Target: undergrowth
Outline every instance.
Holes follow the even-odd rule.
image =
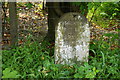
[[[50,47],[51,44],[45,41],[41,44],[37,42],[32,42],[28,39],[23,45],[16,47],[10,50],[4,50],[2,55],[2,59],[3,63],[2,65],[3,73],[2,78],[120,78],[119,74],[120,76],[119,69],[120,71],[119,62],[120,64],[119,59],[118,48],[114,46],[117,46],[117,38],[118,38],[117,34],[113,36],[112,36],[109,34],[104,34],[105,38],[110,36],[113,37],[107,40],[106,40],[102,38],[99,40],[94,40],[90,45],[90,51],[89,62],[84,64],[80,66],[75,65],[77,64],[71,66],[67,65],[58,64],[54,64],[54,57],[53,55],[54,51],[54,47]],[[91,55],[92,53],[92,57]]]

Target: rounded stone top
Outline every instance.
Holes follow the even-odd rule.
[[[85,23],[87,23],[87,18],[84,18],[86,17],[81,14],[76,12],[68,12],[70,13],[66,13],[62,16],[61,17],[59,20],[59,22],[62,21],[81,21]]]

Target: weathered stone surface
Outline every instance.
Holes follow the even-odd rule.
[[[67,13],[61,17],[59,21],[57,27],[56,25],[55,40],[55,63],[58,64],[71,64],[69,65],[76,64],[81,64],[81,62],[88,61],[89,49],[90,33],[89,26],[86,18],[79,13],[74,13],[70,12],[72,13]]]

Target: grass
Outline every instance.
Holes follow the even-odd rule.
[[[10,50],[4,50],[2,55],[2,59],[3,63],[2,65],[3,73],[2,78],[120,78],[120,72],[119,74],[120,69],[119,64],[120,63],[119,58],[118,50],[119,48],[115,46],[118,46],[117,42],[118,36],[117,34],[112,35],[110,34],[104,34],[105,37],[107,37],[111,36],[112,37],[107,40],[106,41],[103,37],[99,40],[94,40],[90,45],[90,51],[89,62],[84,64],[80,66],[74,65],[73,66],[58,64],[54,64],[54,58],[53,53],[54,47],[50,47],[51,44],[45,41],[44,41],[42,45],[37,42],[32,42],[28,39],[24,44],[24,45],[19,46]]]

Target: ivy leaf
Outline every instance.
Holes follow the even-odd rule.
[[[25,4],[27,8],[28,6],[29,9],[32,8],[33,4],[31,3],[27,3]]]
[[[101,12],[100,15],[104,15],[108,16],[108,14],[104,12]]]
[[[74,78],[83,78],[83,76],[78,73],[77,72],[74,76]]]
[[[3,72],[3,74],[2,78],[19,78],[18,73],[18,72],[14,70],[15,71],[11,71],[11,69],[10,68],[6,68]]]
[[[87,78],[95,78],[95,75],[97,75],[93,72],[88,72],[86,76],[84,77]]]

